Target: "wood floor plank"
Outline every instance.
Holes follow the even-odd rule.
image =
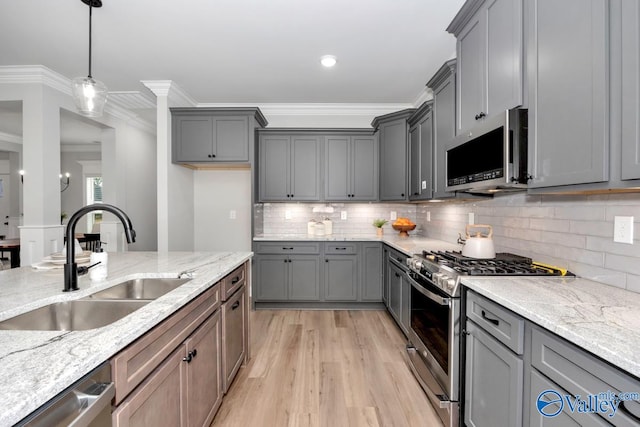
[[[441,427],[441,423],[404,360],[405,338],[386,311],[259,310],[250,313],[252,358],[239,372],[211,426],[317,427],[334,426],[399,426]]]

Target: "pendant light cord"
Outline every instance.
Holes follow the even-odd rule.
[[[89,7],[89,64],[88,62],[89,67],[88,78],[92,79],[92,6],[90,2]]]

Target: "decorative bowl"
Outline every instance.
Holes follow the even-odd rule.
[[[416,228],[416,224],[408,225],[400,225],[392,224],[393,229],[394,229],[401,232],[398,234],[402,237],[407,237],[409,236],[408,231],[412,231]]]

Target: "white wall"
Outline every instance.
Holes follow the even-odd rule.
[[[194,173],[194,243],[196,251],[251,251],[251,172],[247,169],[239,170],[199,170]],[[236,213],[236,219],[230,219],[230,213],[233,209]]]
[[[61,212],[67,213],[67,217],[64,222],[66,224],[70,216],[79,209],[86,204],[83,192],[84,187],[83,182],[83,170],[82,165],[77,161],[90,160],[101,160],[101,154],[99,151],[89,152],[67,152],[63,151],[61,154],[61,174],[67,172],[71,174],[69,186],[65,191],[61,193]],[[76,232],[80,233],[90,231],[86,229],[86,221],[81,219],[77,224],[76,228]]]

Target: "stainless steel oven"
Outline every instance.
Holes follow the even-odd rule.
[[[411,285],[411,300],[409,342],[407,352],[410,366],[442,420],[446,426],[459,426],[459,398],[458,394],[460,342],[459,338],[460,298],[448,295],[426,278],[414,272],[410,272],[409,276]]]

